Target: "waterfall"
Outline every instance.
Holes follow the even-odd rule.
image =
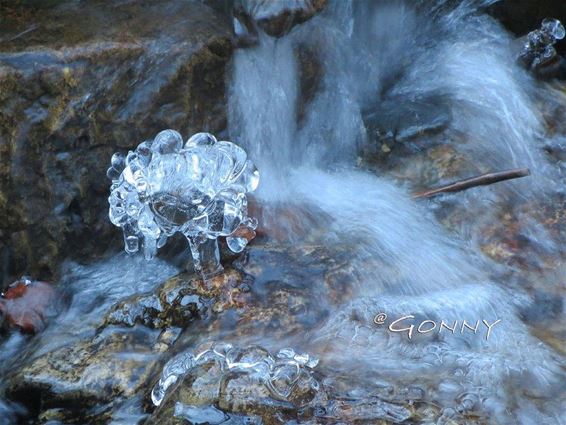
[[[258,198],[264,212],[263,224],[269,236],[271,226],[281,226],[282,217],[275,217],[278,205],[311,211],[303,219],[324,229],[318,243],[350,249],[357,276],[355,294],[340,307],[332,321],[312,332],[318,336],[307,344],[336,369],[352,377],[352,383],[382,379],[425,384],[429,399],[443,406],[458,405],[460,409],[470,408],[456,402],[462,394],[473,394],[472,408],[481,408],[500,423],[533,423],[538,414],[540,423],[558,418],[559,402],[546,399],[564,378],[556,354],[530,334],[517,311],[530,300],[523,294],[515,294],[491,277],[498,267],[480,255],[473,244],[442,229],[424,206],[415,204],[403,187],[356,168],[357,147],[367,141],[361,111],[373,100],[393,94],[410,96],[433,95],[447,98],[453,119],[447,131],[467,138],[463,151],[473,160],[494,167],[528,166],[537,171],[532,187],[514,183],[515,196],[527,196],[548,187],[554,174],[535,145],[543,133],[541,120],[531,96],[535,82],[514,64],[511,39],[490,19],[477,13],[476,2],[462,2],[453,7],[442,1],[429,10],[409,2],[333,2],[326,11],[279,40],[261,36],[259,46],[235,52],[230,90],[229,132],[233,139],[246,144],[265,177]],[[501,321],[489,339],[473,334],[439,334],[432,340],[409,341],[375,327],[373,319],[381,311],[398,318],[406,314],[438,321]],[[296,52],[309,42],[321,65],[320,86],[307,108],[303,122],[298,121],[300,73]],[[488,207],[492,197],[471,197],[471,206],[492,217]],[[531,395],[545,399],[545,413],[521,392],[528,389]],[[288,241],[295,242],[306,238],[303,229],[295,235],[289,229]],[[453,412],[445,408],[445,419]]]

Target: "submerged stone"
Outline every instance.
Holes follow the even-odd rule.
[[[142,324],[151,328],[161,328],[176,327],[185,328],[195,319],[206,317],[212,310],[216,313],[246,304],[247,297],[245,288],[241,286],[245,276],[240,272],[232,268],[226,268],[224,272],[206,280],[194,275],[184,274],[171,278],[158,287],[154,292],[133,296],[121,301],[112,308],[105,318],[105,326],[113,324],[131,326]]]
[[[62,346],[40,356],[28,360],[6,380],[7,394],[11,399],[21,402],[32,412],[37,414],[39,410],[65,407],[75,405],[75,409],[85,411],[89,407],[102,405],[116,401],[122,397],[132,397],[146,386],[151,376],[152,369],[161,353],[158,349],[159,345],[159,333],[142,327],[131,330],[108,330],[91,339],[84,340],[70,346]]]
[[[452,119],[451,111],[446,99],[438,96],[411,99],[406,97],[397,97],[385,99],[373,108],[366,110],[363,117],[370,141],[376,145],[375,149],[379,150],[383,153],[389,153],[393,148],[398,148],[397,143],[406,144],[410,142],[418,143],[418,138],[427,135],[438,133],[447,128]]]

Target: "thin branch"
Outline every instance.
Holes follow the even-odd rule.
[[[412,196],[415,198],[429,198],[444,193],[459,192],[471,188],[481,186],[488,185],[507,180],[525,177],[530,175],[530,170],[527,168],[520,168],[504,171],[484,174],[474,177],[458,181],[447,185],[417,193]]]

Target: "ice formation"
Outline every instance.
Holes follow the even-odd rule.
[[[242,148],[228,141],[217,141],[213,135],[208,133],[196,133],[184,144],[180,134],[173,130],[163,130],[151,141],[143,142],[125,156],[119,153],[113,154],[107,176],[112,179],[109,215],[111,222],[123,230],[126,253],[136,253],[142,245],[146,259],[151,259],[173,234],[180,232],[187,238],[195,268],[205,276],[215,274],[221,270],[217,238],[226,237],[228,247],[234,252],[241,252],[255,235],[257,220],[247,216],[247,193],[255,190],[259,182],[259,172]]]
[[[319,360],[306,354],[299,354],[289,348],[281,349],[274,357],[261,347],[253,346],[243,349],[235,347],[230,344],[219,343],[195,355],[189,352],[182,353],[169,360],[164,368],[160,379],[153,389],[151,395],[152,402],[156,407],[161,404],[170,386],[176,383],[178,379],[188,373],[197,366],[213,361],[217,363],[223,372],[234,371],[250,375],[265,385],[274,398],[287,400],[301,378],[310,378],[310,371],[317,366]],[[312,384],[318,389],[317,381],[311,380]]]
[[[541,28],[531,32],[526,36],[526,40],[520,55],[520,58],[531,68],[537,68],[547,63],[556,58],[557,54],[554,45],[558,41],[563,39],[566,35],[566,31],[560,20],[547,18],[542,23]]]

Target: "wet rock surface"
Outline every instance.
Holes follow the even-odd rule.
[[[201,363],[171,387],[161,407],[151,407],[149,393],[169,358],[187,349],[197,353],[207,340],[229,341],[244,348],[257,342],[254,359],[272,357],[280,347],[314,337],[306,331],[333,319],[332,311],[352,298],[360,272],[349,263],[350,247],[341,245],[336,250],[314,244],[284,245],[286,235],[328,231],[328,219],[309,206],[290,205],[271,213],[280,222],[269,231],[278,244],[270,246],[264,229],[258,241],[220,275],[207,282],[185,273],[167,280],[153,290],[123,298],[102,314],[94,329],[67,344],[42,352],[35,339],[21,353],[23,358],[0,383],[10,400],[0,400],[0,419],[55,423],[99,424],[115,422],[256,424],[303,423],[414,423],[473,424],[488,423],[468,402],[462,416],[453,408],[443,409],[430,400],[435,398],[420,387],[351,381],[337,382],[336,369],[322,363],[301,378],[287,396],[278,398],[264,381],[238,371],[222,369],[215,361]],[[190,131],[223,127],[223,68],[230,55],[230,25],[203,3],[162,2],[160,9],[148,2],[133,1],[116,4],[110,17],[96,1],[85,6],[88,24],[18,27],[21,17],[52,23],[54,11],[50,7],[39,12],[24,8],[9,14],[12,23],[0,31],[1,47],[11,44],[0,56],[0,85],[0,105],[10,116],[0,115],[0,135],[11,142],[1,145],[2,155],[0,189],[1,248],[11,273],[29,261],[35,271],[48,274],[58,259],[71,253],[79,256],[112,239],[105,213],[108,181],[102,177],[112,151],[131,148],[145,135],[170,126]],[[530,236],[530,226],[540,224],[559,245],[565,224],[564,201],[557,194],[545,204],[535,199],[517,199],[515,190],[504,190],[506,184],[496,189],[497,217],[483,217],[478,190],[427,201],[441,223],[454,233],[473,234],[484,253],[496,263],[510,265],[513,271],[500,280],[509,286],[524,285],[538,306],[524,306],[521,314],[536,336],[563,354],[564,325],[558,320],[564,312],[563,287],[557,250],[547,250]],[[365,117],[379,152],[359,162],[378,173],[390,175],[414,191],[489,171],[460,148],[470,142],[460,134],[445,131],[451,119],[445,108],[434,100],[405,99],[399,104],[384,104],[384,118],[375,113]],[[307,48],[296,51],[302,69],[301,86],[312,88],[312,94],[302,89],[305,104],[314,97],[322,66]],[[63,24],[72,21],[80,11],[69,1],[50,2]],[[286,33],[297,20],[293,14],[271,22],[273,35]],[[565,150],[558,141],[545,147],[559,167],[566,157]],[[556,289],[537,281],[540,272],[556,268]],[[561,113],[556,110],[547,130],[559,132]],[[25,184],[21,198],[14,202],[14,188]],[[34,63],[49,65],[40,72]],[[75,247],[71,235],[82,244]],[[555,326],[543,326],[551,318]],[[128,16],[135,11],[139,21]],[[61,231],[68,239],[59,241]],[[26,359],[37,348],[39,353]]]
[[[228,309],[241,307],[247,303],[246,291],[250,288],[240,285],[244,279],[244,275],[236,269],[227,269],[225,272],[205,281],[195,275],[185,274],[172,278],[159,287],[155,293],[134,296],[121,302],[106,316],[105,325],[116,324],[131,326],[139,323],[151,328],[186,327],[195,319],[203,318],[213,312],[217,313]]]
[[[265,243],[257,243],[252,246],[224,272],[205,282],[195,275],[184,273],[167,280],[152,291],[123,299],[111,307],[96,325],[94,336],[79,338],[17,362],[4,382],[5,392],[9,400],[19,403],[28,411],[20,417],[36,419],[41,423],[57,420],[67,423],[104,423],[119,416],[128,400],[137,400],[134,410],[141,418],[149,411],[143,401],[167,359],[190,341],[213,338],[224,339],[230,336],[243,342],[268,333],[276,338],[289,337],[325,319],[329,308],[314,294],[327,293],[332,303],[341,304],[351,284],[346,258],[319,246],[275,247]],[[207,363],[200,366],[176,388],[166,403],[152,415],[151,423],[179,423],[184,415],[195,414],[188,406],[206,407],[215,406],[230,413],[233,424],[265,417],[277,424],[280,408],[287,412],[293,418],[314,396],[307,381],[295,387],[294,393],[285,401],[266,398],[264,385],[237,373],[221,374],[217,365]],[[269,352],[258,348],[260,354]]]
[[[322,10],[326,6],[327,0],[309,0],[287,1],[273,1],[265,0],[243,1],[234,1],[234,9],[237,15],[243,13],[248,15],[255,23],[258,27],[270,36],[281,37],[286,34],[296,25],[306,21]]]
[[[428,140],[422,136],[438,134],[447,128],[451,120],[451,112],[447,99],[440,97],[428,97],[414,98],[398,96],[385,99],[373,108],[366,110],[363,117],[369,140],[374,145],[373,149],[380,155],[388,154],[393,149],[411,150],[410,142],[414,142],[413,150],[421,149],[421,144]]]
[[[77,257],[92,255],[119,241],[108,222],[105,202],[108,186],[104,171],[114,150],[125,151],[164,128],[178,128],[184,135],[203,130],[219,131],[225,127],[224,91],[224,69],[232,51],[231,28],[214,10],[202,3],[168,1],[157,3],[140,0],[113,4],[99,1],[85,3],[67,2],[51,2],[40,8],[19,3],[0,5],[3,23],[0,33],[0,222],[1,254],[4,278],[25,271],[39,277],[49,277],[55,273],[58,262],[66,256]]]
[[[12,399],[25,405],[32,414],[39,414],[40,410],[63,408],[74,410],[78,417],[82,416],[90,407],[109,404],[123,397],[131,397],[147,384],[150,374],[159,354],[158,345],[159,333],[140,327],[131,331],[114,330],[102,333],[91,340],[84,340],[72,346],[64,346],[29,361],[7,380],[7,395]]]

